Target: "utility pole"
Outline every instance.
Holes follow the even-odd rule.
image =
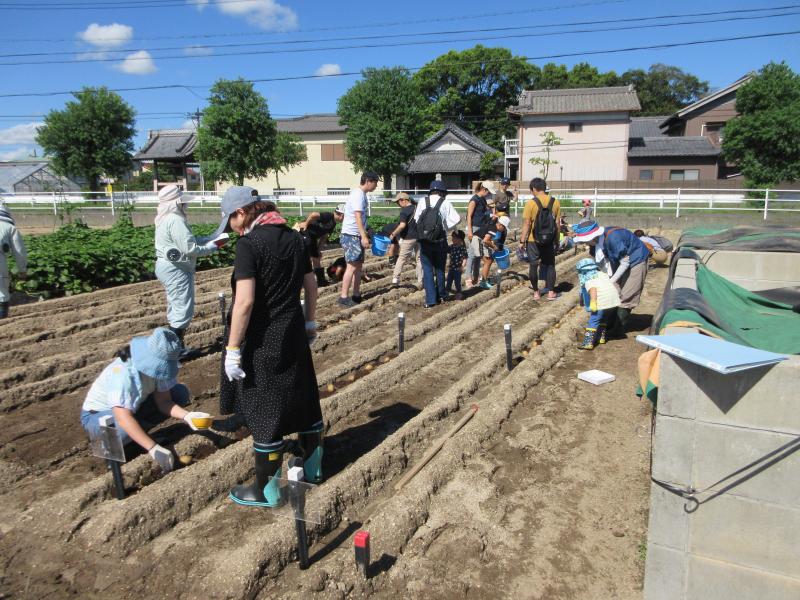
[[[195,132],[199,129],[202,113],[198,107],[195,113],[191,113],[187,116],[194,122],[195,128]],[[204,193],[205,191],[204,179],[202,167],[198,163],[198,167],[200,176],[201,184],[201,192]]]

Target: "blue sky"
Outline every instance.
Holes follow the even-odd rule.
[[[187,114],[204,106],[209,85],[219,78],[266,78],[356,71],[369,66],[420,66],[450,49],[465,49],[478,44],[509,47],[516,55],[537,56],[800,30],[800,5],[787,0],[720,1],[674,0],[670,3],[629,0],[544,0],[540,3],[464,0],[386,2],[297,0],[0,0],[0,62],[40,62],[45,64],[0,65],[0,95],[74,90],[86,85],[124,88],[180,84],[189,87],[169,90],[119,92],[138,111],[136,147],[140,147],[150,129],[183,126]],[[585,60],[602,70],[644,68],[656,62],[674,64],[708,81],[716,89],[772,60],[786,60],[795,71],[800,70],[800,35],[713,44],[554,59],[568,65]],[[358,77],[346,76],[257,84],[275,117],[335,111],[337,99]],[[33,151],[35,130],[45,112],[63,107],[69,96],[0,97],[0,161],[22,157]],[[741,20],[687,24],[671,27],[612,30],[621,26],[730,18]],[[690,17],[680,15],[794,5],[781,11]],[[625,24],[621,19],[666,15],[677,17]],[[54,4],[68,5],[73,10],[28,10]],[[569,25],[583,21],[610,21],[607,25]],[[343,45],[369,45],[373,48],[340,49]],[[259,54],[220,56],[231,52],[263,52]],[[593,32],[561,33],[568,30],[590,28]],[[754,18],[778,12],[784,15],[777,18]],[[289,54],[285,50],[326,48]],[[27,10],[9,10],[9,5],[25,6]]]

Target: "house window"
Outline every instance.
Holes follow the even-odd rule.
[[[639,172],[639,180],[653,180],[653,170],[651,169],[641,169]]]
[[[344,196],[349,195],[351,189],[347,188],[327,188],[327,195],[338,196]]]
[[[278,197],[283,196],[288,196],[297,194],[295,188],[275,188],[273,191],[274,195]]]
[[[321,161],[347,161],[348,159],[346,153],[344,144],[321,144]]]
[[[724,122],[713,122],[704,124],[705,130],[705,135],[714,145],[721,145],[723,141],[724,137],[723,133],[725,124]]]
[[[684,170],[670,170],[670,180],[675,181],[681,181],[685,180],[688,181],[690,180],[695,181],[699,179],[699,170],[695,169],[688,169]]]
[[[582,122],[572,122],[574,123],[569,123],[569,132],[572,133],[577,133],[582,132],[583,128],[583,126]]]

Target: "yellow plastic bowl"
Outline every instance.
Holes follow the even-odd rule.
[[[202,429],[207,429],[211,427],[213,421],[212,417],[193,417],[191,420],[195,427]]]

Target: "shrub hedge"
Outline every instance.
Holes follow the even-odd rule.
[[[64,226],[52,234],[25,236],[25,242],[28,252],[28,276],[26,281],[15,279],[14,288],[19,291],[47,298],[82,293],[104,288],[154,279],[155,250],[154,245],[155,226],[134,227],[129,218],[121,217],[111,229],[93,229],[80,222]],[[233,265],[236,237],[233,233],[233,240],[218,252],[198,260],[197,271]],[[191,226],[196,236],[210,235],[217,227],[213,224],[200,224]],[[377,231],[384,225],[397,219],[382,217],[369,217],[369,226]],[[339,226],[328,241],[338,243]],[[287,217],[290,226],[302,219],[298,217]],[[13,277],[15,266],[13,259],[10,263]]]

